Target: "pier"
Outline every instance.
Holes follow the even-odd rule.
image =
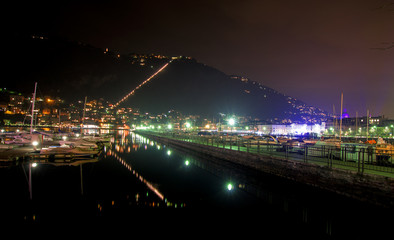
[[[340,150],[336,157],[337,152],[329,148],[316,148],[305,146],[302,152],[297,151],[293,148],[270,144],[259,143],[253,146],[251,141],[241,141],[230,138],[230,139],[214,137],[192,136],[184,134],[163,133],[155,132],[137,131],[136,133],[162,143],[187,151],[204,156],[214,157],[219,161],[231,163],[295,181],[362,201],[390,208],[394,206],[394,175],[391,163],[382,162],[377,155],[365,149],[352,152],[345,148]],[[317,156],[322,153],[325,156]],[[316,154],[317,150],[320,154]]]

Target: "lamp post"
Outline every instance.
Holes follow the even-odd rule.
[[[394,127],[393,123],[390,127],[392,128],[392,137],[394,137]]]
[[[231,127],[231,132],[232,134],[233,127],[235,124],[235,119],[234,118],[230,118],[228,121],[228,123]]]

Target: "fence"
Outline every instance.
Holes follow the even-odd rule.
[[[216,135],[200,136],[192,133],[172,132],[153,132],[154,135],[178,140],[190,142],[222,148],[223,148],[275,157],[312,163],[338,168],[353,170],[363,174],[365,171],[376,174],[387,173],[394,173],[394,150],[377,145],[371,145],[352,143],[344,143],[336,145],[317,145],[307,144],[300,142],[289,142],[280,144],[273,141],[260,139],[248,139],[238,136],[222,136]]]

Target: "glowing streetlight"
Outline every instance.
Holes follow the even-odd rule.
[[[234,187],[233,187],[232,183],[228,183],[227,185],[227,189],[228,191],[232,191]]]
[[[186,122],[186,128],[190,128],[191,126],[192,125],[188,122]]]
[[[229,120],[228,118],[228,123],[231,127],[231,133],[233,131],[233,127],[235,124],[235,119],[234,118],[230,118]]]
[[[230,126],[234,126],[235,124],[235,119],[234,118],[230,118],[228,121],[228,123]]]

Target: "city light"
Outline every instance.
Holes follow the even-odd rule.
[[[230,118],[228,121],[228,124],[232,126],[236,125],[235,124],[235,119],[234,118]]]
[[[233,186],[232,183],[228,183],[227,185],[227,189],[228,191],[232,191],[233,190]]]

